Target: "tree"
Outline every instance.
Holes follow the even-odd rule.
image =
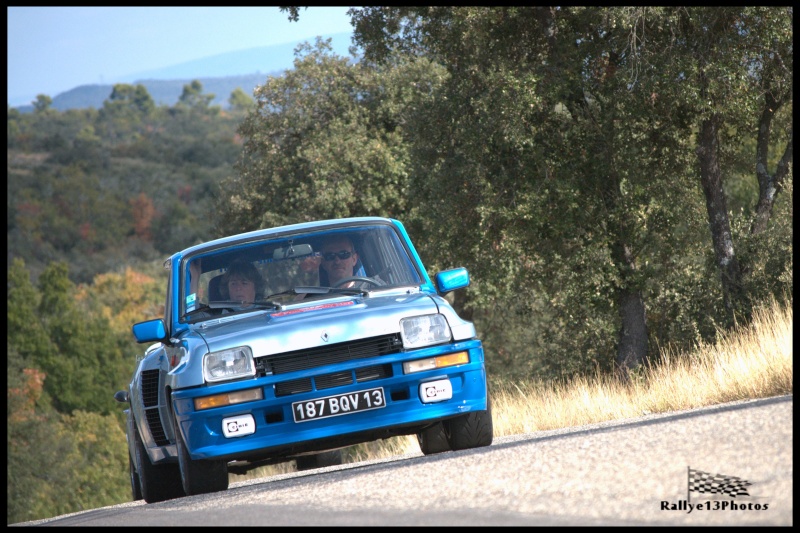
[[[69,414],[76,410],[85,410],[103,414],[119,414],[118,407],[112,397],[113,392],[122,388],[130,370],[129,366],[120,364],[125,358],[123,350],[125,343],[114,333],[106,318],[89,312],[84,303],[74,298],[75,286],[68,280],[66,263],[51,263],[39,278],[40,301],[38,315],[57,351],[40,362],[40,368],[48,375],[43,388],[53,400],[55,408],[61,413]]]
[[[750,229],[753,235],[766,230],[775,200],[789,174],[792,157],[791,123],[779,138],[785,145],[774,175],[768,172],[772,119],[782,106],[792,103],[792,9],[785,7],[699,8],[669,10],[662,14],[640,9],[632,11],[639,24],[648,31],[638,43],[639,62],[656,65],[664,77],[676,81],[672,87],[663,87],[653,95],[681,103],[682,111],[696,125],[696,152],[699,165],[699,179],[704,193],[715,263],[720,274],[728,325],[734,324],[736,314],[748,320],[754,303],[745,278],[754,266],[740,262],[730,218],[725,184],[731,182],[730,153],[733,148],[746,146],[746,139],[757,137],[756,149],[751,161],[759,192]]]
[[[770,8],[748,9],[660,8],[578,8],[370,7],[351,11],[357,44],[363,46],[366,61],[388,59],[399,50],[428,56],[446,66],[451,77],[425,117],[427,127],[416,130],[416,161],[431,169],[435,178],[410,188],[422,192],[420,226],[439,243],[451,243],[452,256],[474,265],[483,282],[476,300],[487,303],[497,295],[510,296],[523,279],[558,303],[552,310],[587,342],[577,347],[590,352],[602,341],[605,325],[585,326],[610,311],[619,315],[615,364],[624,372],[644,360],[648,350],[646,295],[661,301],[666,293],[655,275],[665,276],[679,254],[697,247],[700,226],[692,179],[706,184],[709,220],[718,221],[725,208],[718,177],[714,137],[720,135],[721,121],[752,97],[730,88],[709,85],[710,81],[748,79],[742,56],[769,49],[767,27],[775,15],[782,21],[774,31],[784,39],[790,32],[781,31],[791,19],[783,8]],[[713,230],[718,265],[737,270],[719,251],[732,250],[723,225]],[[726,123],[740,138],[756,134],[742,113]],[[691,320],[707,323],[705,331],[713,333],[714,313],[705,319],[702,305],[695,307]],[[694,77],[706,50],[714,73]],[[448,223],[445,208],[455,204],[458,224]],[[708,38],[683,31],[687,19]],[[449,190],[448,199],[434,198],[434,190]],[[708,94],[714,90],[710,107],[696,95]],[[721,151],[736,146],[727,135]],[[777,46],[785,58],[790,44]],[[700,176],[692,169],[700,155]],[[724,19],[740,22],[735,26],[718,22]],[[697,269],[686,264],[685,276]]]
[[[57,384],[71,381],[72,376],[59,373],[53,363],[71,355],[60,352],[51,340],[41,318],[41,305],[69,304],[59,296],[70,286],[58,273],[58,267],[47,274],[46,288],[56,290],[52,297],[43,298],[31,283],[23,261],[15,258],[8,273],[8,304],[7,475],[7,516],[10,523],[44,518],[82,509],[122,502],[129,489],[127,481],[126,447],[117,412],[104,417],[98,414],[79,414],[63,419],[53,408],[52,401],[65,390]],[[78,390],[100,386],[103,395],[110,396],[107,384],[91,382],[94,378],[80,373],[87,381],[77,383]],[[108,368],[94,366],[92,372],[101,375],[108,372]],[[60,366],[59,370],[70,372],[70,367]],[[74,336],[81,332],[77,329],[70,332]],[[70,429],[64,426],[65,419]]]
[[[43,295],[33,286],[21,260],[16,259],[9,270],[8,281],[9,322],[8,337],[7,511],[9,523],[38,519],[128,501],[130,493],[123,411],[111,398],[114,391],[124,388],[134,364],[133,350],[139,350],[130,334],[131,317],[156,316],[163,301],[163,283],[129,269],[123,275],[99,275],[92,286],[82,286],[75,290],[66,278],[64,265],[52,265],[40,278]],[[109,406],[97,401],[100,395]],[[67,340],[60,333],[68,329]],[[84,351],[79,357],[75,349]],[[96,330],[89,325],[98,323]],[[43,308],[53,305],[58,309]]]
[[[72,443],[68,440],[52,438],[60,431],[58,415],[42,398],[47,396],[43,392],[44,375],[40,371],[30,367],[13,345],[8,342],[7,434],[7,519],[9,524],[51,516],[54,500],[48,495],[65,479],[69,477],[69,465],[63,462],[63,455]]]
[[[599,10],[536,8],[365,8],[355,16],[356,40],[365,47],[365,57],[379,60],[392,49],[429,54],[448,67],[451,77],[436,102],[436,110],[425,114],[434,127],[419,126],[419,162],[439,173],[435,180],[415,184],[428,213],[446,213],[445,205],[455,206],[458,225],[435,216],[427,221],[424,231],[441,234],[433,241],[453,243],[454,261],[471,263],[484,283],[475,305],[516,292],[521,283],[538,291],[528,291],[532,300],[543,286],[537,281],[552,263],[591,274],[568,282],[561,312],[572,316],[587,303],[581,296],[590,290],[601,297],[591,299],[602,313],[612,311],[603,301],[606,295],[615,305],[620,318],[617,363],[622,369],[638,365],[647,353],[647,332],[636,242],[643,237],[636,234],[631,214],[641,211],[645,196],[637,190],[638,176],[650,171],[649,164],[626,165],[624,135],[643,134],[619,127],[636,111],[618,104],[625,85],[602,66],[620,45],[602,28],[594,28]],[[450,196],[429,202],[435,189],[452,191]],[[590,333],[594,337],[604,334],[605,326]],[[497,257],[514,257],[508,263]]]
[[[229,104],[232,110],[239,112],[248,110],[254,106],[255,102],[252,97],[251,97],[240,88],[236,88],[231,94],[229,98]]]
[[[143,192],[136,197],[130,200],[134,221],[133,225],[135,235],[144,240],[150,242],[153,238],[151,227],[155,212],[152,200]]]
[[[34,108],[34,113],[45,113],[49,110],[52,103],[52,98],[48,96],[40,93],[32,103]]]
[[[214,94],[203,94],[203,88],[202,83],[198,80],[193,80],[190,84],[184,85],[182,93],[179,99],[178,105],[193,109],[203,110],[208,108],[215,96]]]
[[[408,158],[403,131],[404,118],[418,96],[426,94],[441,76],[441,71],[426,61],[396,65],[381,69],[372,69],[331,53],[330,42],[318,39],[314,47],[304,44],[296,50],[295,68],[280,77],[271,78],[255,91],[256,107],[247,116],[238,131],[244,140],[242,155],[236,166],[237,174],[222,185],[220,197],[221,232],[230,233],[306,220],[366,215],[397,215],[407,209]]]
[[[42,368],[41,364],[54,356],[54,348],[51,344],[49,337],[38,316],[38,309],[40,296],[30,279],[30,275],[25,266],[25,261],[18,257],[13,259],[7,274],[7,342],[20,356],[30,368]]]
[[[126,108],[142,117],[144,117],[155,111],[155,103],[144,85],[138,83],[135,87],[128,84],[115,84],[109,99],[104,102],[104,109],[121,109]]]

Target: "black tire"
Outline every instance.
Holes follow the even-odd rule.
[[[343,463],[342,451],[338,449],[311,455],[300,456],[295,459],[297,471],[302,471],[331,466],[337,466]]]
[[[493,424],[492,420],[491,407],[487,403],[487,410],[483,411],[475,411],[444,421],[445,432],[450,446],[453,450],[460,450],[487,446],[491,445],[493,438]]]
[[[428,455],[451,451],[451,447],[448,441],[443,423],[439,422],[417,434],[417,438],[421,451],[424,455]]]
[[[129,467],[132,496],[133,501],[138,501],[143,499],[139,477],[138,473],[136,472],[134,464],[132,459],[129,453]]]
[[[180,477],[185,495],[195,495],[227,490],[229,482],[227,460],[192,460],[189,454],[179,428],[177,420],[173,415],[173,422],[179,466]]]
[[[181,481],[178,463],[168,463],[161,465],[153,465],[148,456],[134,421],[133,423],[134,444],[138,471],[132,471],[131,478],[133,496],[135,501],[138,495],[148,503],[154,503],[185,496]],[[138,481],[139,491],[135,488],[134,481]]]

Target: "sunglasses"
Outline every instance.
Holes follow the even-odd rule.
[[[338,252],[329,252],[322,254],[325,261],[334,261],[337,257],[341,260],[345,260],[351,257],[354,252],[353,252],[343,250]]]

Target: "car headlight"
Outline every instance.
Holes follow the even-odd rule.
[[[207,382],[215,382],[233,379],[255,375],[255,367],[251,349],[245,346],[225,350],[206,354],[204,358],[204,377]]]
[[[440,314],[413,317],[405,318],[400,320],[401,332],[404,348],[417,348],[451,341],[451,330],[444,316]]]

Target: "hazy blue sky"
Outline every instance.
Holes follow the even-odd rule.
[[[346,7],[312,7],[301,9],[299,22],[291,22],[278,7],[7,7],[7,65],[8,103],[14,106],[28,104],[40,93],[53,97],[81,84],[111,84],[121,77],[227,52],[280,44],[313,41],[313,37],[352,31]]]

